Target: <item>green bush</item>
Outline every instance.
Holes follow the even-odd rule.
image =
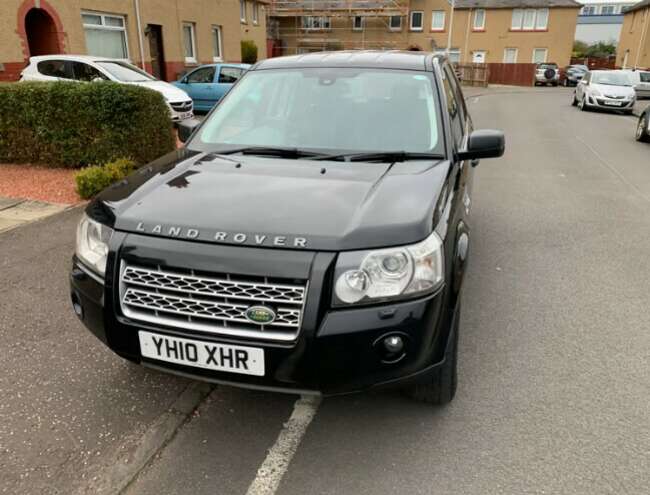
[[[102,165],[91,166],[83,169],[75,174],[75,180],[79,196],[84,199],[88,199],[94,196],[112,184],[124,178],[131,173],[136,170],[137,166],[133,160],[122,158],[109,163]]]
[[[257,60],[258,54],[258,49],[254,41],[250,40],[241,40],[241,55],[242,63],[250,64],[254,64]]]
[[[161,94],[146,88],[109,82],[86,83],[66,82],[27,82],[0,84],[0,162],[15,163],[35,163],[50,166],[78,167],[95,163],[105,163],[123,156],[131,156],[138,164],[144,164],[174,149],[175,145],[168,108]]]

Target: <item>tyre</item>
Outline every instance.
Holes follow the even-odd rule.
[[[575,92],[574,92],[571,105],[573,106],[577,106],[578,102],[577,98],[576,100],[576,96]]]
[[[581,100],[580,99],[578,105],[580,109],[580,110],[585,111],[589,110],[588,109],[585,96],[583,96]]]
[[[650,142],[650,136],[648,132],[648,120],[649,118],[647,113],[640,117],[638,123],[635,137],[637,141],[644,142]]]
[[[455,395],[457,388],[457,371],[458,343],[460,308],[460,302],[459,300],[453,323],[451,339],[446,349],[444,363],[439,367],[423,381],[412,386],[404,391],[408,396],[417,401],[423,402],[435,405],[444,405],[452,401]]]
[[[557,87],[558,85],[558,83],[557,82],[553,82],[552,85],[553,87]]]

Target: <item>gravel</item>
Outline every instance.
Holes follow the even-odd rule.
[[[50,168],[25,164],[18,165],[12,164],[0,164],[0,196],[33,199],[54,203],[67,204],[75,204],[81,201],[75,190],[74,174],[77,170],[58,168]]]

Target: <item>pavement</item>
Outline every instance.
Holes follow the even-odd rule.
[[[42,219],[60,212],[66,209],[70,205],[60,204],[56,204],[40,201],[10,198],[0,196],[0,232],[2,232],[24,224]]]
[[[298,397],[201,384],[126,363],[102,346],[74,317],[68,299],[67,277],[79,207],[0,234],[0,493],[43,494],[94,493],[159,494],[523,494],[647,494],[650,483],[650,314],[648,310],[650,233],[650,146],[634,142],[635,117],[578,110],[570,106],[570,93],[561,88],[470,89],[467,100],[476,127],[504,129],[508,147],[503,159],[482,161],[476,171],[473,196],[471,261],[463,297],[459,351],[459,391],[453,403],[443,409],[415,403],[392,391],[322,399],[303,422],[296,413]]]

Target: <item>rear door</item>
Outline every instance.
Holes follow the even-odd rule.
[[[230,89],[235,82],[242,76],[244,69],[238,67],[225,65],[221,65],[217,82],[217,101],[221,99]]]
[[[217,88],[215,82],[216,66],[200,67],[187,75],[177,86],[186,91],[193,100],[195,109],[204,110],[209,110],[217,100]]]

